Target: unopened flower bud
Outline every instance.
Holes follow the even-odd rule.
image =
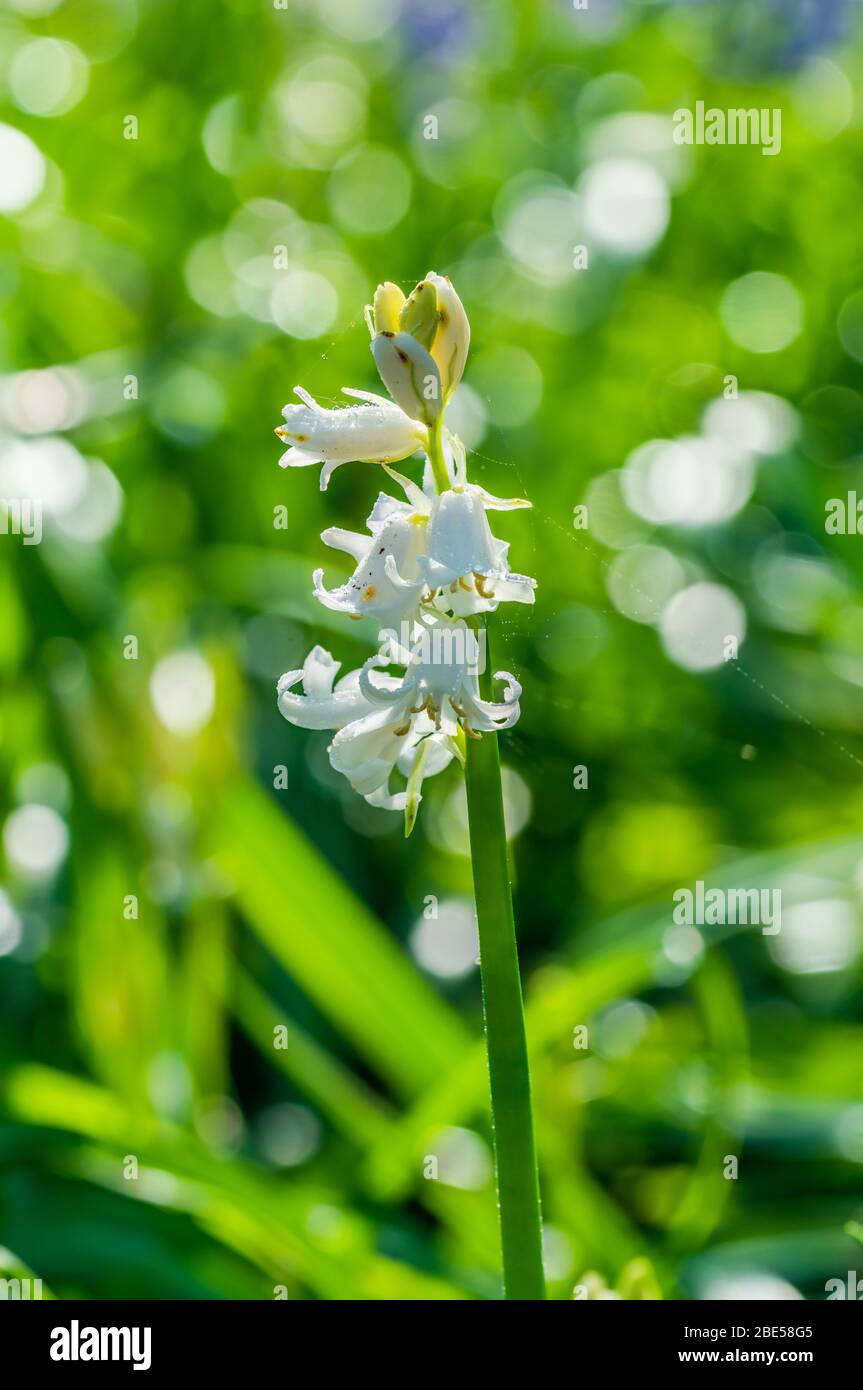
[[[442,391],[440,373],[435,359],[414,337],[404,332],[397,333],[379,332],[372,341],[372,352],[380,375],[391,395],[406,415],[432,426],[439,416],[442,408]]]
[[[438,328],[430,351],[439,367],[444,394],[444,401],[448,400],[459,383],[465,366],[470,340],[470,326],[463,304],[448,278],[430,272],[423,283],[431,283],[436,293],[438,316]]]
[[[370,323],[371,334],[386,332],[396,334],[400,328],[399,315],[405,303],[405,296],[400,287],[392,282],[385,282],[377,287],[374,298],[373,312]]]
[[[434,285],[426,280],[418,284],[402,306],[400,316],[400,326],[402,331],[410,334],[425,348],[431,352],[439,324],[437,293]]]

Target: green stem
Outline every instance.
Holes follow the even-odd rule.
[[[435,485],[437,492],[441,493],[448,490],[451,485],[444,458],[442,445],[443,413],[441,413],[434,425],[430,427],[428,457],[431,464]]]
[[[529,1070],[505,828],[497,735],[488,733],[478,740],[468,739],[466,779],[474,888],[480,944],[480,956],[503,1263],[504,1294],[507,1300],[541,1300],[546,1298],[542,1258],[540,1200],[532,1117]],[[490,695],[489,653],[487,643],[482,695]]]

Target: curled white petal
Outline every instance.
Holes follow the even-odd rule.
[[[395,557],[391,554],[387,554],[384,558],[384,570],[387,578],[394,588],[399,591],[405,592],[415,597],[423,586],[422,580],[412,581],[404,579],[399,573]]]
[[[308,467],[323,462],[322,458],[299,446],[293,445],[278,459],[279,467]]]
[[[334,678],[341,665],[326,651],[317,645],[309,654],[302,669],[285,673],[278,682],[277,693],[279,710],[288,721],[300,727],[312,729],[337,729],[369,712],[370,706],[361,691],[359,681],[346,677],[333,689]],[[295,693],[294,688],[302,680],[303,695]]]
[[[305,695],[312,697],[321,697],[331,694],[336,676],[342,664],[335,660],[329,652],[317,644],[307,656],[302,673]]]
[[[472,717],[471,724],[476,732],[496,732],[512,727],[520,716],[520,699],[522,692],[522,686],[510,672],[500,671],[495,673],[494,680],[504,680],[508,683],[505,687],[502,701],[498,702],[482,700],[474,691],[465,691],[463,698],[464,707]]]
[[[384,706],[389,706],[394,702],[391,693],[375,685],[371,681],[370,672],[384,664],[385,657],[378,653],[367,659],[360,671],[359,680],[360,688],[370,704],[375,703]]]
[[[385,783],[374,791],[365,795],[366,802],[376,808],[395,811],[404,811],[407,804],[407,792],[403,791],[395,793],[389,791],[388,783]]]

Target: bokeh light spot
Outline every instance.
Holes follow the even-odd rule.
[[[590,166],[580,181],[578,190],[583,200],[584,227],[588,244],[593,239],[612,253],[622,256],[636,256],[646,254],[658,242],[666,230],[670,216],[670,202],[667,184],[657,169],[645,161],[630,159],[607,159]]]
[[[672,598],[663,612],[660,626],[663,645],[670,658],[681,667],[693,671],[704,671],[720,666],[733,655],[746,634],[746,615],[741,603],[729,589],[715,583],[699,582],[681,591]]]
[[[32,803],[18,808],[10,814],[3,827],[3,845],[10,865],[24,877],[34,880],[50,878],[60,866],[68,852],[69,836],[65,822],[51,806]]]
[[[430,973],[444,979],[462,977],[475,968],[479,951],[478,933],[473,903],[465,900],[453,899],[437,904],[436,916],[419,919],[411,931],[410,948],[417,962]]]
[[[763,354],[781,351],[800,335],[804,320],[803,301],[798,291],[785,276],[760,271],[744,275],[727,286],[720,303],[720,317],[730,338],[750,352]]]
[[[211,666],[198,651],[185,650],[173,653],[159,661],[153,671],[150,682],[150,695],[155,712],[160,721],[170,732],[183,736],[193,735],[201,730],[210,719],[215,705],[215,679]]]
[[[291,336],[302,340],[320,337],[332,327],[338,312],[338,297],[330,281],[318,273],[302,269],[286,271],[278,280],[271,296],[270,305],[273,318],[278,327]]]
[[[651,624],[657,622],[670,598],[684,586],[685,576],[683,565],[669,550],[654,545],[637,545],[623,551],[615,557],[610,568],[607,583],[608,592],[616,608],[634,621]]]
[[[377,146],[364,146],[352,152],[337,164],[330,177],[328,191],[330,207],[335,220],[348,232],[361,235],[380,235],[394,227],[406,214],[411,200],[411,176],[404,162],[388,148]]]
[[[0,182],[0,213],[6,214],[19,212],[28,206],[41,192],[45,182],[46,170],[44,157],[32,140],[22,132],[6,124],[0,124],[0,168],[2,175]]]
[[[35,39],[18,49],[10,67],[9,84],[14,103],[22,110],[37,116],[60,116],[73,108],[86,92],[89,80],[89,63],[75,44],[53,38],[44,37]]]

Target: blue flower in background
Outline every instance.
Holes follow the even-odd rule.
[[[799,67],[810,57],[847,39],[851,28],[853,0],[761,0],[757,5],[748,0],[725,0],[720,5],[714,0],[677,0],[678,4],[713,12],[717,34],[716,51],[719,65],[729,71],[749,74],[768,71],[788,71]]]
[[[844,40],[850,28],[851,8],[850,0],[773,0],[768,7],[774,12],[781,26],[783,18],[790,26],[790,34],[777,53],[777,66],[795,66],[810,55]]]
[[[417,53],[441,58],[450,56],[466,46],[471,27],[471,17],[465,5],[458,3],[436,3],[432,0],[410,0],[405,12],[403,21],[409,47]]]

